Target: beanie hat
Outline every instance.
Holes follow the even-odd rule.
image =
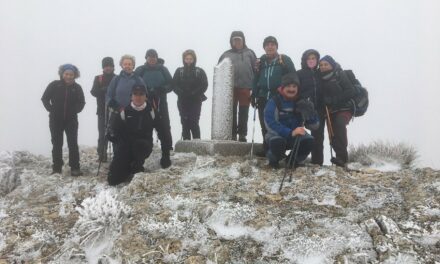
[[[106,57],[102,59],[102,68],[109,67],[107,66],[114,67],[114,63],[113,58],[109,57]]]
[[[140,92],[146,95],[148,94],[147,91],[146,87],[142,84],[139,84],[137,83],[133,85],[131,92],[132,94],[136,92]]]
[[[158,54],[156,50],[152,49],[148,49],[150,50],[147,50],[145,57],[146,58],[151,57],[158,58]]]
[[[330,56],[328,55],[324,56],[320,61],[321,63],[321,61],[325,61],[329,63],[332,67],[334,69],[336,69],[337,65],[336,61]]]
[[[64,64],[60,66],[59,65],[59,69],[58,73],[61,79],[62,77],[64,72],[68,70],[69,70],[73,71],[74,75],[74,78],[78,78],[80,75],[80,73],[77,67],[72,64]]]
[[[275,44],[277,47],[278,49],[278,43],[276,38],[272,36],[269,36],[265,38],[263,42],[263,48],[269,43],[271,42]]]
[[[298,87],[298,89],[300,85],[300,81],[297,74],[295,73],[290,73],[283,75],[282,78],[281,86],[283,87],[287,86],[291,84],[296,84]]]

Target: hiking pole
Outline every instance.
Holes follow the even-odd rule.
[[[253,123],[252,140],[251,147],[250,158],[252,161],[253,157],[254,143],[255,128],[256,116],[256,107],[254,107],[253,118]]]
[[[287,167],[290,166],[291,161],[292,163],[292,158],[294,155],[294,150],[296,147],[298,141],[298,137],[294,140],[292,151],[290,151],[289,155],[289,159],[286,163],[286,166],[284,168],[284,175],[282,181],[281,179],[280,189],[279,187],[278,192],[281,192],[281,189],[283,189],[284,179],[286,178],[287,172]],[[290,175],[289,180],[290,178],[289,182],[293,181],[292,180],[292,178]]]
[[[287,172],[288,168],[287,170],[288,165],[291,161],[293,154],[292,150],[289,154],[289,158],[287,164],[286,162],[284,174],[279,188],[279,192],[281,192],[285,178],[287,174]]]
[[[295,166],[296,161],[299,149],[300,143],[300,136],[297,136],[295,140],[294,149],[293,147],[292,152],[294,152],[294,158],[293,160],[294,170],[296,169]],[[292,172],[289,176],[289,182],[293,181],[292,180]],[[288,163],[290,164],[290,162]],[[292,165],[288,165],[290,166]]]
[[[327,131],[328,129],[329,140],[331,156],[332,159],[333,157],[332,140],[334,136],[334,132],[333,131],[331,119],[329,110],[327,106],[325,106],[326,111]]]
[[[105,136],[104,137],[104,143],[102,147],[103,147],[101,153],[99,153],[99,163],[97,172],[96,176],[98,176],[100,171],[100,169],[103,159],[104,155],[108,149],[108,145],[109,141],[107,140]],[[105,113],[104,118],[104,128],[105,132],[107,130],[108,122],[108,114],[107,105],[105,105],[104,112]]]

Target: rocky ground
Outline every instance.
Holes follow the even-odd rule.
[[[105,172],[108,164],[104,165],[100,175],[96,176],[97,166],[94,148],[82,147],[81,162],[85,176],[72,178],[66,166],[64,175],[50,175],[51,163],[49,158],[25,152],[0,152],[0,263],[305,263],[440,263],[440,172],[429,168],[388,171],[360,167],[350,172],[331,166],[298,168],[292,175],[292,182],[286,182],[281,193],[278,189],[285,170],[268,169],[265,159],[250,161],[245,157],[212,157],[175,153],[172,158],[173,166],[167,170],[160,169],[158,162],[160,155],[157,150],[145,165],[148,171],[136,175],[131,183],[111,188],[106,183]]]

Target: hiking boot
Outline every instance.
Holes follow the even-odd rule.
[[[270,160],[269,165],[272,169],[276,169],[275,170],[280,168],[278,160],[277,162],[271,161]]]
[[[162,156],[160,162],[161,167],[164,169],[165,169],[171,166],[170,153],[165,151],[166,152],[162,152]]]
[[[345,167],[346,163],[341,160],[341,159],[334,157],[331,158],[331,163],[336,165],[337,166],[341,167]]]
[[[246,136],[242,135],[240,135],[238,140],[240,141],[238,142],[247,142]]]
[[[51,171],[51,175],[54,174],[62,174],[62,168],[53,168],[52,173]]]
[[[71,176],[77,177],[78,176],[82,176],[83,174],[81,170],[79,169],[71,169]]]

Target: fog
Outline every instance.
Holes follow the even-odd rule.
[[[420,153],[420,165],[440,168],[439,112],[440,106],[438,102],[440,77],[440,35],[439,24],[440,2],[435,0],[388,0],[356,1],[346,0],[324,1],[241,1],[237,0],[217,1],[142,1],[84,1],[47,0],[31,1],[12,1],[0,0],[0,53],[3,60],[0,72],[0,150],[26,150],[49,156],[51,147],[47,113],[40,99],[48,84],[58,78],[57,71],[59,65],[72,62],[81,70],[81,76],[77,81],[83,88],[86,98],[86,106],[79,116],[79,145],[96,146],[97,137],[96,100],[90,94],[93,78],[101,72],[101,58],[111,55],[117,63],[122,54],[133,54],[136,58],[136,66],[144,64],[145,50],[155,48],[172,74],[182,64],[181,53],[188,48],[196,50],[198,58],[197,64],[207,72],[210,83],[202,109],[201,124],[202,138],[210,138],[210,125],[213,69],[220,55],[229,48],[229,34],[235,30],[242,30],[246,37],[246,44],[260,56],[264,53],[262,43],[265,36],[272,35],[278,39],[280,53],[290,56],[299,70],[302,51],[311,48],[317,49],[322,55],[330,54],[346,69],[352,69],[370,93],[370,108],[365,116],[354,120],[348,127],[349,143],[357,145],[379,139],[397,142],[402,141],[415,146]],[[174,93],[168,96],[174,143],[180,138],[181,126]],[[252,137],[252,109],[250,111],[248,140]],[[261,134],[257,120],[256,141],[261,141]],[[116,65],[116,74],[121,70]],[[328,156],[328,146],[325,151]]]

